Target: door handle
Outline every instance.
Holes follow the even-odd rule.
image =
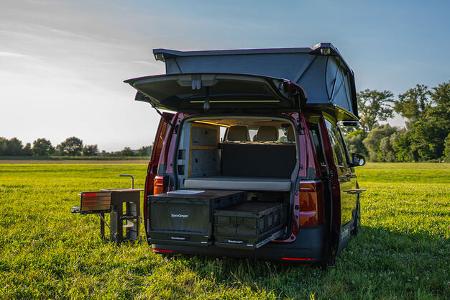
[[[347,190],[344,190],[344,192],[351,194],[359,194],[367,190],[365,189],[351,189]]]

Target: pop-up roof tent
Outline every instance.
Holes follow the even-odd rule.
[[[142,100],[142,94],[151,97],[167,97],[161,92],[161,80],[165,79],[166,89],[175,87],[167,85],[167,78],[177,78],[178,85],[182,86],[179,74],[203,74],[240,75],[245,81],[245,86],[249,86],[259,80],[265,81],[271,91],[271,97],[280,92],[272,86],[277,84],[277,80],[287,80],[301,87],[306,97],[306,105],[312,107],[316,106],[336,112],[336,116],[342,120],[357,120],[358,116],[355,85],[353,72],[344,60],[337,49],[331,43],[321,43],[309,48],[248,49],[240,50],[183,51],[163,49],[153,49],[155,59],[165,62],[167,75],[161,76],[153,76],[131,79],[126,81],[138,90],[137,100]],[[228,80],[225,84],[236,86],[244,81],[227,77],[221,81]],[[156,89],[145,91],[146,85],[151,87],[155,86],[155,80],[160,84]],[[266,94],[259,93],[258,97],[270,97]],[[186,89],[178,93],[186,95]],[[192,90],[195,90],[194,81],[192,81]]]

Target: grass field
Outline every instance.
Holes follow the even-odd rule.
[[[129,180],[117,176],[121,173],[137,174],[137,186],[142,187],[146,168],[143,164],[0,164],[0,298],[183,298],[285,298],[316,299],[339,298],[426,299],[450,297],[450,164],[371,164],[358,169],[360,185],[368,190],[362,198],[362,229],[360,235],[351,241],[348,247],[337,260],[336,266],[325,271],[309,266],[283,266],[278,264],[243,260],[180,257],[167,258],[153,254],[146,243],[117,245],[103,242],[98,237],[98,218],[93,216],[70,215],[70,208],[78,203],[79,191],[113,187],[129,187]]]

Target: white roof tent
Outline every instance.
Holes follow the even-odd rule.
[[[338,50],[330,43],[320,43],[312,47],[302,48],[247,49],[239,50],[182,51],[163,49],[154,49],[153,52],[156,60],[165,62],[167,74],[202,73],[220,73],[253,75],[286,79],[298,85],[304,90],[307,99],[306,104],[311,107],[316,106],[324,108],[340,110],[339,119],[346,120],[358,120],[358,115],[355,84],[353,72],[342,57]]]

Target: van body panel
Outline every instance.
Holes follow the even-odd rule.
[[[153,193],[154,181],[153,183],[155,177],[158,173],[158,166],[165,163],[164,161],[161,161],[162,154],[165,150],[165,142],[167,141],[166,136],[168,132],[169,126],[168,122],[166,120],[174,117],[174,114],[168,113],[164,113],[160,120],[155,136],[153,144],[152,151],[149,162],[147,170],[147,175],[145,180],[144,197],[144,226],[147,233],[148,223],[148,217],[147,197]]]

